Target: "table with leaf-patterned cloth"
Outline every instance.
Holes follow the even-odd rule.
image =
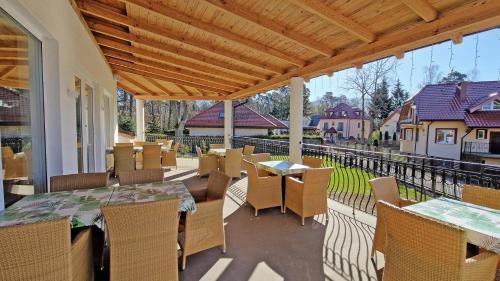
[[[262,169],[277,175],[282,176],[288,175],[291,174],[300,174],[304,172],[308,169],[310,169],[310,167],[305,165],[295,163],[288,161],[261,161],[263,162],[258,162],[255,164],[258,169]]]
[[[194,199],[181,181],[169,181],[146,184],[77,190],[37,194],[28,196],[17,202],[5,210],[0,212],[0,227],[4,226],[31,223],[41,221],[66,217],[70,218],[72,228],[95,225],[103,229],[101,207],[110,204],[115,204],[137,202],[144,202],[162,200],[172,198],[181,198],[179,212],[194,212],[196,208]]]
[[[467,236],[468,242],[475,245],[493,252],[500,254],[500,210],[493,209],[464,202],[442,197],[404,207],[404,209],[414,213],[450,224],[455,225],[465,230]]]

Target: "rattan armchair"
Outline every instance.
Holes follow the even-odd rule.
[[[161,155],[161,149],[160,145],[156,144],[152,144],[148,143],[143,146],[143,170],[154,169],[160,169],[162,168]]]
[[[132,145],[125,145],[121,146],[115,146],[113,151],[114,159],[114,170],[115,176],[118,176],[120,172],[127,171],[135,170],[134,149]]]
[[[109,205],[102,208],[107,229],[110,252],[110,281],[119,280],[146,280],[150,281],[161,280],[178,280],[178,258],[177,249],[178,227],[178,215],[179,199],[172,199],[159,201],[140,203]]]
[[[133,147],[133,143],[127,142],[129,143],[115,143],[115,146],[122,147]]]
[[[254,207],[255,211],[254,215],[258,217],[258,211],[262,209],[280,206],[281,212],[283,212],[282,191],[282,181],[280,176],[259,176],[257,169],[253,163],[244,160],[247,167],[248,183],[246,200],[250,205]]]
[[[252,162],[252,155],[254,151],[255,147],[256,146],[245,145],[243,149],[243,153],[241,166],[241,170],[242,170],[246,171],[247,169],[246,165],[244,161],[245,160],[249,162]]]
[[[156,143],[160,145],[166,149],[166,150],[170,150],[173,143],[173,140],[163,139],[156,139]]]
[[[471,185],[463,185],[463,193],[462,200],[465,202],[490,208],[500,210],[500,190],[489,188]]]
[[[288,208],[301,217],[301,224],[304,225],[305,218],[321,214],[327,214],[328,210],[327,203],[327,193],[330,177],[332,172],[332,168],[319,168],[317,169],[308,169],[303,173],[302,180],[292,177],[286,177],[286,190],[284,212]]]
[[[218,169],[218,158],[216,155],[210,154],[203,154],[200,148],[196,147],[197,154],[198,158],[198,176],[204,176],[209,174],[213,171],[217,171]]]
[[[252,154],[251,157],[251,161],[249,162],[255,163],[260,162],[271,161],[272,160],[271,155],[270,153],[260,153],[258,154]],[[269,176],[270,174],[269,172],[263,169],[257,169],[258,173],[259,176],[262,177]]]
[[[0,281],[66,281],[72,279],[71,272],[71,247],[70,224],[67,218],[20,225],[0,227]]]
[[[209,148],[212,149],[221,149],[225,148],[225,147],[224,143],[220,144],[209,144]]]
[[[314,157],[310,156],[304,156],[303,159],[303,165],[307,166],[311,168],[321,168],[322,165],[324,160],[321,158]]]
[[[108,186],[109,172],[104,172],[102,173],[86,173],[74,174],[58,176],[52,176],[50,179],[50,191],[53,192],[73,190],[82,189],[88,189],[95,188],[104,187]]]
[[[119,176],[119,184],[120,186],[124,185],[141,184],[156,182],[162,182],[164,178],[164,173],[162,169],[152,169],[148,170],[139,170],[126,172],[122,172]]]
[[[177,156],[178,150],[180,146],[180,143],[176,143],[173,148],[167,151],[162,152],[162,162],[161,162],[163,167],[176,167],[177,169]]]
[[[393,205],[400,207],[408,206],[417,203],[414,201],[400,198],[398,185],[396,179],[393,177],[380,177],[368,181],[373,193],[377,205],[379,201],[384,201]],[[385,230],[385,225],[383,215],[377,213],[377,219],[375,232],[372,246],[371,255],[373,257],[377,251],[384,254],[385,243],[386,239],[385,238],[386,233]]]
[[[219,159],[219,166],[221,171],[230,177],[235,178],[241,178],[241,174],[242,152],[242,148],[238,148],[236,149],[226,149],[225,157],[223,157]]]
[[[419,216],[382,201],[377,204],[377,214],[382,213],[387,230],[385,254],[385,266],[383,274],[383,281],[402,281],[406,280],[419,281],[437,280],[442,281],[454,281],[477,280],[492,281],[495,277],[497,263],[499,256],[487,251],[466,260],[466,234],[463,229]]]
[[[187,256],[215,247],[221,246],[224,253],[226,248],[225,241],[223,218],[223,209],[224,199],[228,188],[231,182],[231,178],[219,172],[214,171],[210,173],[207,186],[206,201],[196,203],[197,209],[195,213],[187,213],[184,227],[183,228],[184,232],[180,236],[180,242],[182,249],[182,269],[185,269]]]
[[[92,235],[90,227],[85,229],[81,230],[73,240],[71,248],[72,277],[72,281],[89,281],[94,280],[93,258],[92,247]]]

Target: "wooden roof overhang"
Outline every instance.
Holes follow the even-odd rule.
[[[448,40],[459,42],[466,35],[500,26],[500,0],[319,0],[150,0],[70,0],[94,37],[110,67],[119,77],[118,86],[142,99],[161,99],[188,100],[208,99],[219,100],[243,98],[287,84],[291,77],[298,76],[308,79],[366,63],[389,56],[403,57],[404,52]]]

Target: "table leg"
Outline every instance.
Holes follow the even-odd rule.
[[[281,185],[282,189],[282,209],[283,211],[282,210],[283,214],[285,210],[284,208],[285,204],[285,199],[286,183],[286,176],[282,175],[284,176],[280,176],[282,177],[282,181]]]

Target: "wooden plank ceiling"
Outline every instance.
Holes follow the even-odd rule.
[[[205,99],[235,99],[248,96],[287,84],[292,76],[301,76],[307,79],[341,70],[393,55],[400,57],[407,51],[450,39],[458,40],[464,35],[500,26],[500,0],[314,0],[198,0],[70,0],[88,26],[113,71],[119,75],[118,86],[142,99],[184,99],[188,100]]]
[[[27,37],[19,28],[2,18],[0,18],[0,87],[24,89],[28,89],[28,80],[29,76],[28,65],[28,60]]]

